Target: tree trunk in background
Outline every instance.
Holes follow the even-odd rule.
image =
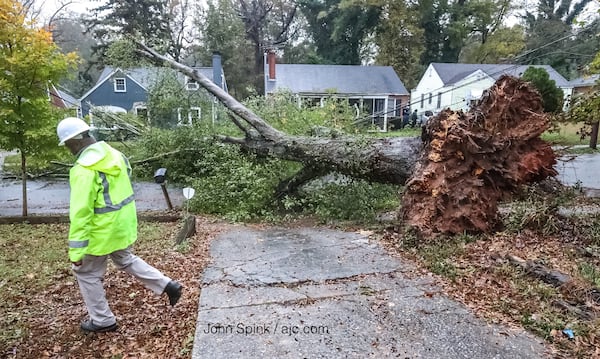
[[[20,151],[21,155],[21,163],[22,185],[22,216],[24,217],[28,216],[27,190],[27,181],[26,160],[25,155],[23,151],[22,150]]]
[[[593,149],[596,149],[597,147],[597,143],[599,131],[599,126],[600,122],[598,121],[596,121],[596,122],[592,124],[591,135],[590,139],[590,143],[589,147]]]
[[[402,200],[402,219],[425,234],[441,233],[487,232],[492,230],[498,222],[497,204],[500,199],[510,196],[520,185],[538,181],[557,174],[553,167],[556,162],[555,155],[550,146],[539,137],[549,126],[549,119],[543,112],[541,97],[530,85],[514,77],[503,76],[484,95],[478,105],[468,112],[446,110],[429,120],[421,138],[393,138],[369,139],[352,137],[330,138],[289,136],[274,128],[198,72],[159,54],[142,44],[138,44],[143,55],[159,63],[164,63],[192,78],[214,95],[231,111],[230,119],[246,134],[243,138],[222,136],[220,141],[237,145],[261,155],[301,162],[314,173],[336,172],[373,181],[402,185],[406,184],[406,190]],[[304,178],[310,177],[310,173],[303,173]]]

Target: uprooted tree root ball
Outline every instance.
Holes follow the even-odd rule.
[[[481,100],[468,112],[445,110],[430,120],[423,131],[424,149],[407,184],[402,201],[401,217],[410,225],[416,228],[425,236],[437,233],[490,232],[499,224],[498,201],[512,195],[520,185],[540,181],[557,173],[553,167],[557,159],[549,144],[539,137],[551,124],[543,111],[541,97],[531,85],[514,77],[503,76],[483,95]]]

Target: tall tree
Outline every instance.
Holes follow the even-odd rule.
[[[373,32],[379,22],[383,6],[379,4],[365,0],[298,0],[299,7],[307,20],[310,33],[317,48],[318,53],[326,63],[337,64],[361,64],[361,48],[365,43],[366,36]]]
[[[445,32],[443,22],[439,20],[442,19],[446,16],[448,9],[448,0],[418,0],[418,10],[420,14],[420,25],[424,32],[424,44],[425,48],[421,56],[421,64],[425,66],[432,62],[441,62],[443,58],[442,47],[445,40]]]
[[[482,43],[480,36],[476,34],[470,37],[462,48],[459,58],[459,62],[468,63],[498,63],[511,62],[514,58],[522,53],[525,47],[525,32],[523,27],[518,25],[511,27],[501,27],[488,36],[486,41]]]
[[[290,30],[295,19],[297,8],[294,1],[288,0],[238,0],[236,9],[244,25],[246,37],[250,40],[253,45],[255,83],[255,87],[261,95],[264,91],[263,76],[263,58],[265,49],[283,46],[290,38]]]
[[[92,16],[87,18],[87,26],[99,43],[95,49],[100,59],[112,42],[119,39],[124,35],[132,36],[149,44],[161,51],[168,54],[173,58],[179,60],[187,40],[186,27],[190,5],[188,0],[108,0],[92,11]]]
[[[545,112],[554,113],[559,111],[562,109],[563,101],[563,91],[557,87],[555,81],[551,79],[547,71],[542,68],[530,67],[522,75],[522,80],[531,82],[541,95],[542,99],[542,104]]]
[[[253,44],[246,38],[244,25],[235,7],[234,0],[210,0],[194,21],[199,33],[199,40],[190,52],[191,56],[185,60],[193,66],[210,64],[212,54],[215,50],[221,54],[224,72],[226,75],[230,93],[237,98],[243,99],[252,93],[255,78],[253,74],[255,70]]]
[[[591,0],[582,0],[575,2],[571,0],[540,0],[535,12],[526,12],[524,18],[527,31],[526,46],[526,54],[520,62],[531,64],[545,64],[550,65],[567,78],[575,77],[578,67],[590,62],[590,57],[581,57],[578,53],[573,51],[574,46],[581,44],[580,37],[585,37],[593,43],[598,45],[598,40],[590,39],[589,35],[593,33],[595,27],[589,26],[579,30],[574,30],[574,22],[582,13]]]
[[[382,19],[375,32],[375,43],[378,49],[376,57],[376,63],[382,65],[388,65],[393,67],[407,88],[411,88],[416,86],[423,67],[419,65],[419,60],[424,49],[423,40],[423,30],[419,27],[418,12],[415,5],[407,1],[386,0],[383,8]]]
[[[51,29],[54,43],[66,54],[72,52],[76,52],[79,56],[81,60],[79,64],[76,77],[62,79],[60,84],[66,88],[71,93],[77,97],[81,96],[84,92],[91,88],[95,80],[99,74],[99,70],[92,65],[99,60],[94,56],[93,49],[98,43],[90,34],[85,32],[85,26],[81,15],[71,13],[60,17],[54,20]]]
[[[419,0],[419,9],[421,16],[421,25],[425,32],[425,50],[421,59],[423,65],[427,65],[431,62],[457,62],[460,54],[469,38],[475,37],[481,44],[485,44],[490,36],[502,25],[510,9],[510,0]]]
[[[21,171],[23,191],[23,216],[27,216],[27,158],[32,155],[43,156],[48,153],[48,147],[56,148],[57,139],[54,131],[59,115],[53,110],[48,97],[48,87],[51,82],[58,82],[68,71],[76,67],[77,57],[73,52],[64,56],[52,41],[50,32],[36,27],[34,23],[26,21],[23,7],[18,0],[0,0],[0,61],[0,115],[3,119],[3,123],[0,127],[0,147],[9,150],[18,149],[21,155]]]
[[[272,126],[192,68],[168,59],[142,44],[138,44],[140,52],[154,61],[168,65],[194,79],[223,103],[230,112],[230,119],[244,135],[238,137],[223,135],[214,138],[224,143],[233,144],[261,156],[272,156],[299,163],[303,166],[294,177],[280,183],[280,192],[296,188],[314,178],[333,172],[371,180],[405,185],[406,191],[403,195],[402,217],[424,234],[437,232],[454,233],[491,231],[499,222],[497,204],[524,184],[539,181],[557,174],[552,166],[557,162],[550,145],[538,138],[549,126],[548,117],[543,114],[539,94],[529,85],[514,77],[502,76],[494,85],[486,97],[468,112],[446,110],[429,120],[421,138],[355,138],[341,134],[329,137],[289,135]]]

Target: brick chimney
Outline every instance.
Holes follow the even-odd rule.
[[[221,56],[219,52],[213,52],[212,59],[213,77],[213,81],[215,84],[221,88],[223,88],[222,71],[222,65]]]
[[[276,77],[276,69],[275,71],[276,63],[276,55],[274,51],[272,50],[268,50],[267,57],[268,66],[269,74],[269,80],[274,80]]]

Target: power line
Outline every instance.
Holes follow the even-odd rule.
[[[542,49],[564,40],[568,38],[576,36],[585,31],[593,29],[592,28],[593,23],[576,31],[533,49],[527,51],[517,56],[515,56],[513,60],[517,60]],[[418,103],[422,100],[412,100],[412,98],[408,104],[399,106],[395,106],[392,110],[383,111],[357,118],[354,122],[356,124],[370,120],[375,117],[392,113],[394,113],[398,110],[404,108],[409,108]],[[459,86],[450,88],[444,91],[439,92],[447,86],[444,86],[432,90],[428,93],[434,94],[437,90],[437,96],[443,95],[443,94],[454,91],[480,81],[479,79],[475,79]],[[513,64],[513,65],[491,73],[486,73],[492,78],[497,75],[510,72],[518,67],[526,65],[520,64]],[[530,62],[544,55],[545,54],[541,54],[527,61]],[[461,103],[462,101],[450,104],[452,106]]]

